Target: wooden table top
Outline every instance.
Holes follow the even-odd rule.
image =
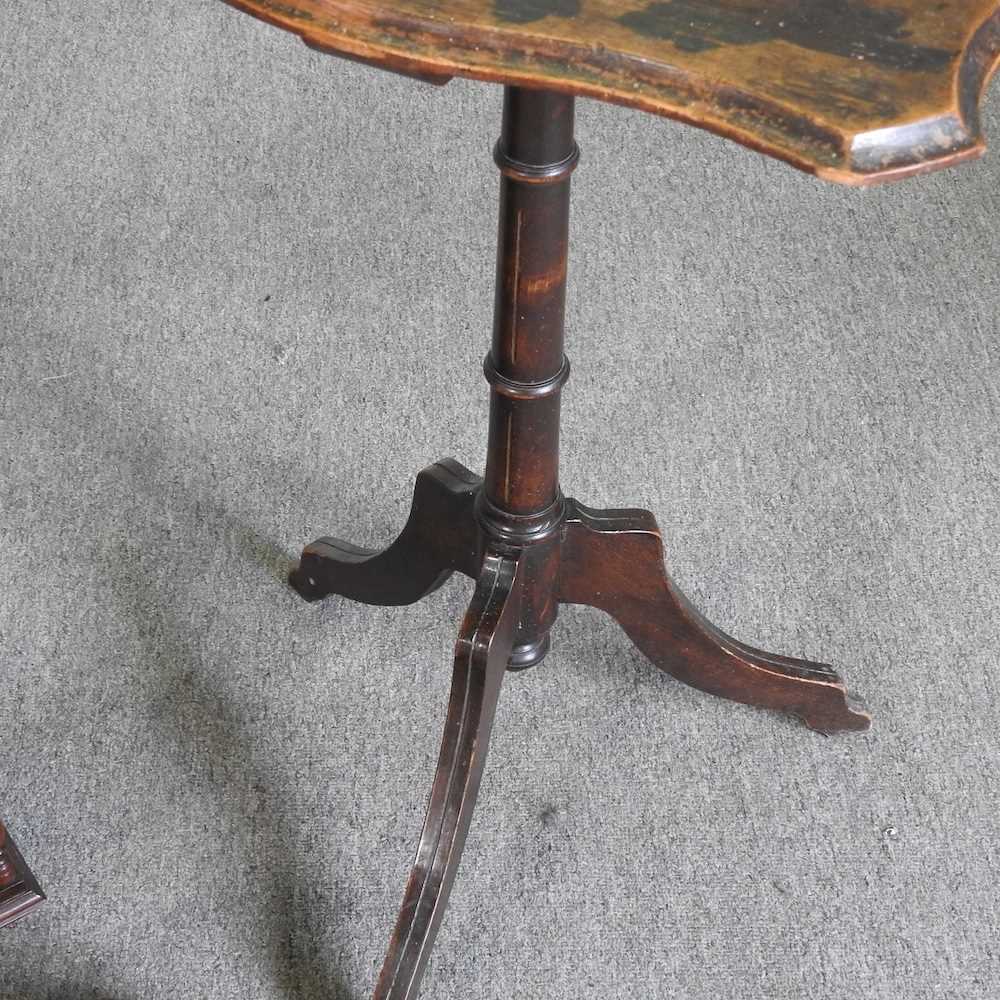
[[[1000,58],[1000,0],[229,0],[233,5],[297,34],[314,46],[442,83],[455,76],[554,89],[636,107],[706,128],[830,180],[862,185],[930,170],[979,155],[983,151],[978,102]]]

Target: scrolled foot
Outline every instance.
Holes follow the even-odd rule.
[[[488,554],[456,645],[452,685],[442,746],[417,854],[373,1000],[414,1000],[456,873],[473,812],[501,686],[511,652],[519,612],[521,584],[517,557]]]
[[[599,607],[617,620],[639,649],[657,666],[690,686],[745,704],[790,712],[819,732],[868,729],[871,719],[861,702],[851,697],[839,675],[828,665],[771,654],[740,643],[712,625],[692,606],[668,576],[664,565],[662,540],[653,515],[641,510],[595,511],[568,500],[560,579],[560,601]]]
[[[444,460],[424,469],[417,477],[409,519],[398,538],[384,550],[369,550],[329,537],[322,538],[304,548],[299,566],[290,573],[289,583],[305,600],[313,602],[334,594],[372,605],[403,605],[413,603],[439,587],[456,571],[475,577],[478,571],[477,558],[478,538],[472,503],[482,480],[453,460]]]

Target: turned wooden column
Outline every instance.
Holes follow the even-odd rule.
[[[563,349],[569,228],[570,178],[580,156],[574,137],[574,98],[568,95],[509,86],[505,89],[501,135],[493,152],[501,177],[494,325],[491,348],[483,367],[492,392],[484,489],[479,503],[481,523],[495,541],[529,549],[525,591],[511,667],[517,670],[539,662],[549,647],[548,631],[558,612],[553,585],[558,572],[558,546],[554,543],[564,511],[558,476],[561,389],[570,371]]]
[[[501,181],[495,305],[492,348],[483,367],[492,387],[489,445],[485,481],[487,499],[499,509],[515,516],[537,515],[557,501],[560,389],[569,372],[563,351],[570,194],[570,176],[580,155],[573,137],[574,98],[561,94],[510,87],[505,89],[501,137],[495,147],[494,158],[503,175]]]

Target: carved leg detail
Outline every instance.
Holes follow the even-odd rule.
[[[478,572],[477,557],[478,537],[473,510],[474,496],[482,480],[453,460],[444,460],[425,469],[418,475],[409,518],[399,537],[383,551],[365,549],[330,537],[322,538],[304,548],[300,564],[290,575],[289,583],[306,601],[315,601],[333,594],[372,605],[403,605],[413,603],[442,585],[455,570],[475,578]]]
[[[44,895],[35,878],[28,868],[2,823],[0,823],[0,928],[11,925],[44,900]]]
[[[456,646],[453,679],[444,735],[422,834],[401,909],[372,1000],[413,1000],[437,932],[460,859],[478,791],[499,692],[513,644],[521,597],[520,563],[516,557],[488,554]]]
[[[867,729],[871,719],[861,704],[851,698],[838,674],[827,665],[765,653],[736,641],[705,620],[671,581],[664,566],[662,540],[653,515],[641,510],[594,511],[568,500],[560,581],[560,601],[598,607],[614,617],[641,651],[659,667],[690,686],[739,702],[793,713],[819,732]]]

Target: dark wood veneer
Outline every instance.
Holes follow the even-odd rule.
[[[413,1000],[456,872],[474,804],[503,675],[541,662],[550,647],[550,631],[561,603],[590,604],[613,616],[640,650],[660,668],[693,687],[736,701],[793,713],[821,733],[865,729],[871,719],[829,666],[758,651],[722,633],[691,607],[666,573],[660,536],[652,515],[640,510],[594,511],[561,495],[558,471],[560,397],[570,371],[563,350],[571,175],[580,155],[573,137],[574,97],[551,92],[506,88],[501,136],[494,153],[501,180],[494,331],[483,371],[492,392],[485,477],[481,479],[450,459],[431,466],[418,475],[410,515],[398,539],[380,553],[327,537],[307,546],[289,581],[307,601],[336,594],[372,604],[400,605],[418,600],[457,571],[476,579],[476,589],[456,646],[452,691],[440,756],[419,848],[373,1000]]]

